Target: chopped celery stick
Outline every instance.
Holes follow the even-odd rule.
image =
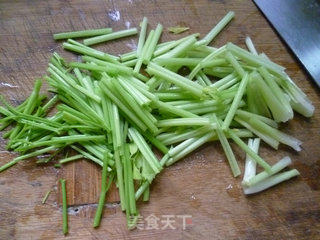
[[[278,141],[266,134],[261,132],[252,126],[247,122],[249,120],[245,120],[241,118],[236,116],[234,119],[239,123],[250,131],[252,132],[259,137],[265,142],[272,147],[277,150],[279,145],[279,141]]]
[[[136,51],[134,51],[120,55],[120,58],[121,62],[125,62],[135,59],[137,57],[136,53],[137,55]]]
[[[69,157],[59,160],[59,163],[62,164],[76,160],[80,159],[84,157],[82,154],[77,154],[79,155],[76,155]]]
[[[284,107],[288,113],[288,116],[290,116],[290,119],[293,118],[293,111],[290,105],[289,99],[288,98],[281,89],[276,82],[272,77],[270,73],[268,72],[266,68],[262,67],[261,66],[258,70],[261,75],[267,83],[273,93],[282,104],[283,105],[283,109]]]
[[[213,118],[217,125],[217,127],[216,131],[219,138],[220,142],[222,146],[228,161],[232,172],[234,177],[240,176],[241,172],[236,159],[229,143],[221,127],[220,122],[214,113]]]
[[[298,176],[300,173],[295,169],[281,173],[277,174],[266,179],[260,182],[253,186],[248,188],[244,188],[244,193],[248,195],[248,194],[252,194],[257,193],[261,191],[265,190],[271,187],[284,181],[288,180],[293,177]]]
[[[99,227],[102,214],[102,212],[104,207],[106,194],[108,190],[111,185],[112,179],[111,175],[107,184],[107,177],[108,161],[108,157],[109,156],[105,155],[103,160],[103,164],[101,182],[101,191],[99,199],[98,207],[97,208],[94,219],[93,227]]]
[[[81,44],[81,45],[74,44],[75,41],[72,41],[72,43],[69,42],[71,42],[69,38],[68,43],[63,43],[63,48],[67,50],[73,51],[78,53],[94,57],[100,59],[115,63],[118,58],[109,54],[105,53],[102,52],[92,48],[86,46]]]
[[[194,95],[200,97],[202,96],[202,91],[203,87],[197,83],[193,82],[186,78],[162,67],[154,63],[150,63],[148,66],[147,71],[149,74],[153,74],[157,77],[162,78],[188,91]]]
[[[196,75],[203,67],[202,63],[203,64],[207,64],[205,63],[209,62],[220,55],[221,54],[222,54],[226,51],[226,47],[224,46],[223,46],[211,53],[202,60],[191,72],[188,77],[189,79],[193,79]]]
[[[198,140],[198,138],[194,137],[196,138],[191,138],[184,141],[178,145],[173,148],[169,150],[168,154],[172,157],[179,153]]]
[[[162,168],[158,160],[153,153],[148,145],[145,141],[144,139],[137,130],[133,128],[129,128],[129,134],[133,141],[135,142],[142,154],[148,162],[148,163],[156,175]]]
[[[290,110],[285,107],[278,99],[271,90],[269,86],[265,83],[259,74],[252,74],[252,78],[253,77],[258,89],[269,108],[275,121],[280,122],[285,122],[293,118],[293,113],[290,107]]]
[[[278,128],[278,124],[273,120],[269,118],[253,113],[246,111],[238,109],[236,112],[236,116],[237,115],[244,118],[252,118],[250,117],[256,118],[272,127],[277,128]]]
[[[246,155],[245,166],[245,170],[243,178],[243,182],[246,182],[250,179],[256,175],[256,163],[247,153]],[[259,146],[260,144],[260,139],[258,138],[254,138],[256,139],[249,139],[248,143],[248,147],[252,149],[257,155],[258,153]]]
[[[201,60],[201,58],[174,58],[160,57],[156,59],[155,58],[154,62],[161,66],[196,66]]]
[[[250,37],[248,35],[245,40],[246,45],[249,51],[254,55],[258,55],[258,54],[252,41]]]
[[[143,63],[144,58],[145,58],[150,45],[153,39],[153,37],[155,33],[155,31],[153,30],[151,30],[142,49],[142,51],[134,68],[134,72],[137,73],[141,72],[140,71],[140,69]]]
[[[235,142],[241,148],[255,161],[269,173],[271,172],[271,166],[267,163],[260,157],[251,149],[239,138],[236,134],[229,130],[228,133],[229,135]]]
[[[254,127],[260,131],[282,143],[287,145],[291,147],[297,151],[301,151],[301,147],[299,146],[303,143],[301,141],[280,131],[274,128],[255,118],[250,118],[249,123]]]
[[[190,37],[186,39],[186,40],[182,42],[174,48],[166,53],[156,58],[156,59],[161,58],[170,58],[179,57],[183,55],[190,49],[191,49],[196,41],[196,39],[194,36],[190,36]]]
[[[134,59],[127,61],[122,64],[126,66],[129,67],[134,67],[136,64],[138,60],[139,59]]]
[[[284,68],[270,61],[265,59],[258,56],[256,56],[241,48],[231,43],[228,43],[227,45],[227,49],[233,53],[233,54],[241,59],[242,59],[250,64],[254,65],[255,66],[263,66],[270,70],[271,72],[283,77],[285,77],[284,73],[282,72],[284,69]]]
[[[177,154],[173,157],[169,159],[166,163],[166,166],[170,166],[171,165],[177,161],[184,157],[211,139],[215,134],[215,132],[213,131],[211,132],[210,132],[197,139],[196,141],[191,144],[186,148]]]
[[[209,119],[207,118],[197,117],[199,118],[183,118],[171,119],[159,120],[157,124],[158,127],[165,127],[182,126],[197,126],[210,125],[211,123]]]
[[[174,48],[181,43],[188,39],[192,37],[196,37],[196,39],[199,35],[198,32],[197,34],[193,34],[185,37],[178,40],[173,41],[163,46],[157,45],[159,46],[154,53],[154,57],[157,57],[163,54],[164,54]]]
[[[244,70],[239,63],[235,57],[228,51],[225,56],[228,61],[233,67],[239,76],[239,77],[243,78],[245,74],[245,71]]]
[[[169,27],[168,30],[168,31],[173,33],[174,34],[179,34],[188,30],[189,30],[189,27],[177,26],[173,27]]]
[[[62,198],[62,205],[63,223],[63,232],[65,236],[68,232],[68,221],[67,204],[67,200],[66,185],[66,181],[64,179],[60,179],[61,186]]]
[[[138,127],[144,131],[147,129],[147,126],[137,117],[135,113],[134,113],[124,104],[117,98],[107,86],[104,82],[104,78],[100,83],[100,86],[103,91],[106,95],[108,97],[124,112],[126,116],[132,120]]]
[[[233,18],[234,17],[234,13],[235,12],[231,11],[227,13],[213,29],[205,36],[202,40],[198,41],[196,45],[208,45],[221,31]]]
[[[70,32],[58,33],[53,35],[53,37],[56,41],[57,40],[65,39],[74,38],[90,37],[94,36],[108,34],[112,32],[112,29],[110,28],[104,28],[100,29],[95,29],[78,31]]]
[[[111,63],[105,63],[104,66],[101,66],[88,63],[71,62],[68,64],[72,67],[76,67],[81,69],[92,70],[90,71],[106,72],[115,74],[117,73],[128,74],[132,74],[132,69],[128,67],[122,65],[118,65]]]
[[[147,17],[144,17],[142,22],[140,24],[141,29],[140,32],[139,37],[138,44],[136,52],[136,56],[139,57],[141,55],[142,51],[145,41],[147,29],[148,21]]]
[[[56,146],[52,146],[45,148],[29,153],[20,156],[15,158],[11,161],[5,164],[0,167],[0,172],[1,172],[14,165],[20,161],[28,158],[37,156],[42,154],[53,150],[57,148]]]
[[[147,50],[146,51],[145,55],[143,57],[143,63],[147,64],[151,59],[155,50],[157,44],[160,38],[163,28],[164,27],[160,24],[158,24],[155,30],[154,34],[150,43]]]
[[[258,183],[279,172],[292,163],[290,157],[286,156],[271,167],[271,169],[270,173],[269,173],[265,171],[261,172],[253,177],[248,179],[244,179],[242,183],[244,186],[249,187],[253,186]]]
[[[231,122],[239,105],[244,93],[245,92],[249,77],[248,78],[248,73],[245,73],[245,74],[241,81],[239,88],[230,108],[226,117],[223,123],[222,128],[223,130],[227,130],[228,129]]]
[[[137,34],[137,30],[136,28],[132,28],[130,29],[124,30],[107,34],[86,39],[83,40],[84,45],[88,46],[91,45],[97,44],[103,42],[112,40],[116,39],[133,35]]]

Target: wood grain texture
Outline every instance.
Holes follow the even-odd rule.
[[[289,74],[310,97],[316,106],[315,116],[309,120],[297,114],[294,120],[281,126],[284,131],[297,137],[304,142],[302,151],[298,154],[283,146],[276,152],[262,144],[261,155],[271,163],[288,154],[294,161],[293,166],[301,172],[301,176],[257,195],[244,197],[240,185],[240,180],[232,177],[221,147],[216,143],[207,144],[191,155],[161,173],[151,186],[151,198],[149,203],[139,203],[140,213],[146,217],[152,214],[158,217],[162,215],[192,215],[192,223],[183,231],[181,223],[177,222],[175,230],[140,230],[128,231],[126,227],[125,216],[121,211],[115,189],[110,193],[100,229],[92,229],[93,218],[100,189],[100,172],[98,167],[85,161],[68,164],[65,168],[56,169],[51,166],[35,166],[35,160],[25,161],[0,174],[0,239],[252,239],[320,239],[320,158],[320,116],[319,112],[320,102],[319,92],[251,1],[167,0],[133,0],[119,1],[97,0],[90,1],[80,0],[19,0],[15,1],[0,0],[0,90],[14,105],[20,102],[30,94],[35,79],[45,74],[50,55],[55,51],[69,59],[76,59],[75,55],[62,51],[61,42],[53,42],[52,33],[93,28],[111,27],[117,30],[123,29],[127,26],[137,27],[143,16],[148,17],[153,28],[160,21],[165,28],[177,25],[187,26],[191,30],[181,35],[177,36],[164,32],[162,40],[170,40],[197,31],[203,36],[223,16],[230,10],[235,11],[236,17],[223,33],[218,36],[213,45],[220,46],[230,41],[243,47],[246,35],[251,36],[258,50],[265,53],[274,61],[286,67]],[[67,179],[68,202],[71,206],[69,219],[70,233],[64,238],[62,234],[62,218],[58,185],[59,176]],[[98,48],[114,54],[128,52],[138,42],[135,37],[99,45]],[[1,139],[0,164],[7,162],[16,155],[5,150],[5,142]],[[54,189],[45,205],[41,204],[42,197],[50,189]],[[233,144],[237,157],[243,164],[244,154]],[[119,10],[120,20],[114,21],[110,16]]]

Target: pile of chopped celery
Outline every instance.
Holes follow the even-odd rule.
[[[63,44],[64,49],[79,54],[82,58],[82,62],[67,62],[55,52],[51,58],[47,75],[43,78],[50,86],[49,91],[55,94],[49,99],[40,93],[42,80],[36,80],[32,93],[23,103],[16,107],[11,106],[2,96],[0,112],[3,116],[1,120],[1,130],[13,126],[2,136],[8,139],[7,149],[19,152],[20,156],[0,167],[0,172],[23,160],[47,154],[48,158],[39,158],[38,163],[49,163],[60,157],[58,165],[81,159],[92,161],[102,167],[101,193],[93,227],[99,226],[106,194],[112,182],[116,183],[119,190],[122,210],[126,213],[128,229],[134,228],[139,214],[136,203],[139,198],[148,201],[150,192],[149,187],[156,175],[165,168],[180,160],[207,142],[220,141],[234,177],[241,176],[239,163],[234,154],[229,142],[232,141],[247,154],[245,162],[245,170],[242,184],[245,195],[259,192],[299,174],[296,169],[283,171],[292,161],[288,156],[271,165],[257,153],[261,141],[275,149],[282,143],[299,152],[301,142],[278,129],[278,124],[292,119],[295,111],[306,117],[311,117],[315,109],[307,97],[285,72],[283,67],[271,61],[264,53],[258,54],[250,38],[245,39],[249,51],[230,43],[217,47],[207,46],[234,17],[234,13],[230,12],[201,40],[198,33],[176,40],[160,43],[163,26],[159,23],[156,28],[148,32],[148,21],[145,17],[141,23],[137,50],[117,56],[99,51],[88,46],[98,43],[132,35],[138,33],[135,28],[112,33],[111,28],[55,34],[54,39],[68,39]],[[64,193],[64,221],[67,221],[65,184],[62,180]],[[68,149],[72,149],[78,154],[61,157]],[[152,150],[157,148],[164,156],[159,160]],[[72,39],[78,37],[89,37],[81,43]],[[67,233],[67,223],[64,223],[64,233]],[[54,114],[48,115],[55,106]]]

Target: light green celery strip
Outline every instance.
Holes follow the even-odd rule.
[[[161,66],[192,66],[190,67],[195,66],[203,59],[199,58],[172,58],[162,57],[162,56],[154,60],[154,62]]]
[[[189,79],[193,79],[199,71],[203,68],[203,64],[207,64],[206,63],[211,61],[218,56],[226,51],[226,47],[224,46],[223,46],[211,53],[202,60],[191,72],[188,77]]]
[[[150,63],[147,68],[147,72],[165,80],[177,85],[178,86],[188,91],[194,95],[198,97],[201,97],[203,88],[202,86],[194,82],[193,82],[186,78],[182,76],[164,68],[154,63]]]
[[[140,106],[144,106],[149,104],[152,101],[146,97],[137,89],[132,85],[129,85],[127,81],[123,80],[121,76],[120,77],[119,75],[118,80],[122,87],[126,89],[126,90],[137,102]]]
[[[110,186],[112,181],[113,180],[109,178],[109,182],[107,185],[107,175],[108,163],[108,159],[107,155],[105,155],[103,160],[103,164],[101,182],[101,192],[100,194],[98,206],[95,215],[94,220],[93,227],[98,227],[100,224],[100,222],[105,201],[106,194],[108,190],[108,185]]]
[[[134,68],[134,72],[137,73],[141,72],[140,71],[140,69],[143,63],[143,61],[146,55],[150,45],[153,39],[153,37],[155,33],[155,31],[153,30],[151,30],[142,49],[142,52],[138,58],[138,60]]]
[[[245,73],[245,74],[241,81],[240,85],[236,94],[226,117],[224,120],[222,127],[223,131],[224,130],[228,129],[231,122],[232,121],[236,111],[238,109],[239,105],[244,93],[245,92],[249,77],[248,78],[248,73]]]
[[[119,151],[121,144],[122,146],[122,138],[120,126],[120,118],[117,105],[116,106],[113,102],[112,105],[113,127],[112,131],[113,141],[114,149],[118,149]]]
[[[159,120],[157,124],[158,127],[165,127],[182,126],[197,126],[210,125],[211,123],[209,119],[208,118],[198,117],[196,118],[183,118],[171,119]]]
[[[141,29],[140,32],[139,37],[138,44],[136,52],[136,57],[139,57],[141,55],[144,43],[145,43],[146,34],[147,30],[148,21],[147,17],[144,17],[142,22],[140,24]]]
[[[68,232],[68,221],[67,204],[67,200],[66,185],[66,181],[64,179],[60,179],[62,195],[62,206],[63,224],[63,233],[65,236]]]
[[[130,210],[130,214],[136,214],[137,212],[135,197],[135,193],[133,176],[132,167],[132,161],[130,158],[129,145],[124,142],[125,146],[124,147],[124,157],[125,157],[124,161],[126,162],[127,172],[127,182],[126,182],[128,186],[128,195]]]
[[[264,81],[259,74],[252,74],[252,76],[257,86],[258,90],[262,96],[269,108],[272,113],[273,118],[278,122],[285,122],[289,120],[293,117],[293,111],[289,112],[278,99],[267,84]]]
[[[256,162],[253,160],[251,158],[247,153],[246,155],[245,166],[245,170],[243,178],[243,182],[245,182],[256,175]],[[260,139],[258,138],[254,138],[256,139],[249,139],[248,143],[248,147],[252,149],[257,155],[258,153],[260,143]]]
[[[258,54],[252,41],[250,37],[248,35],[245,40],[246,45],[249,51],[254,55],[258,55]]]
[[[70,62],[69,65],[71,67],[75,67],[92,71],[104,72],[116,74],[120,73],[127,74],[132,74],[132,69],[123,65],[119,65],[111,63],[105,63],[104,66],[95,65],[90,63],[84,63],[74,62]]]
[[[172,157],[179,153],[195,142],[199,139],[196,137],[193,138],[191,138],[184,141],[178,145],[171,149],[170,149],[168,153],[169,153],[170,157]]]
[[[216,131],[219,138],[220,142],[222,146],[228,161],[232,172],[234,177],[240,176],[241,172],[236,159],[229,143],[226,136],[225,135],[221,128],[220,122],[216,116],[215,113],[213,116],[215,121],[217,125],[217,127]]]
[[[234,13],[235,12],[231,11],[227,13],[213,29],[201,40],[197,42],[196,46],[203,45],[208,45],[222,30],[233,18],[234,17]]]
[[[242,185],[248,187],[254,186],[256,184],[279,172],[283,169],[291,164],[292,162],[290,158],[290,157],[287,156],[283,158],[271,167],[271,169],[270,173],[269,173],[265,171],[259,173],[251,178],[245,180],[245,179],[243,180]]]
[[[45,148],[29,153],[25,154],[15,158],[11,161],[7,163],[0,167],[0,172],[1,172],[14,165],[20,161],[28,158],[37,156],[44,153],[54,150],[58,147],[56,146],[52,146]]]
[[[136,192],[135,195],[135,200],[138,200],[148,187],[149,187],[150,183],[147,181],[145,181],[139,188]],[[160,161],[160,165],[163,167],[164,167],[166,163],[170,158],[169,154],[165,154]]]
[[[285,74],[283,73],[284,69],[284,68],[274,63],[259,56],[254,55],[247,51],[231,43],[229,43],[226,45],[228,50],[232,52],[233,54],[241,59],[242,59],[248,63],[253,65],[254,66],[263,66],[265,67],[273,73],[277,74],[279,76],[286,78]]]
[[[163,54],[164,54],[174,48],[178,45],[185,41],[186,40],[192,37],[193,35],[193,37],[197,37],[200,35],[197,33],[195,34],[193,34],[186,37],[182,38],[181,39],[170,42],[169,43],[165,45],[160,47],[158,44],[159,48],[154,52],[154,57],[157,57]]]
[[[138,32],[136,28],[133,28],[129,29],[116,32],[111,33],[104,35],[99,36],[86,39],[83,40],[84,45],[88,46],[91,45],[97,44],[103,42],[112,40],[116,39],[133,35],[137,34],[137,32]]]
[[[148,162],[148,163],[156,175],[162,168],[158,160],[155,156],[146,142],[139,132],[135,129],[133,128],[129,128],[129,132],[130,136],[137,145],[140,151],[145,158]]]
[[[248,155],[269,173],[271,172],[271,166],[267,163],[251,149],[239,138],[236,134],[229,130],[228,133],[229,135],[239,147],[243,149]]]
[[[250,118],[249,122],[253,127],[275,139],[278,141],[291,147],[297,151],[301,151],[301,147],[299,146],[303,143],[301,141],[280,131],[279,130],[274,128],[255,118]]]
[[[228,83],[229,82],[235,80],[233,79],[238,79],[238,76],[234,73],[232,73],[223,78],[208,86],[211,88],[218,88]]]
[[[95,29],[78,31],[70,32],[58,33],[53,35],[53,37],[56,41],[57,40],[65,39],[74,38],[90,37],[94,36],[108,34],[112,32],[112,28],[103,28],[101,29]]]
[[[92,48],[84,45],[78,42],[71,39],[68,39],[68,43],[63,43],[63,48],[67,50],[73,51],[81,54],[90,56],[95,57],[99,59],[105,60],[109,62],[116,63],[119,58],[115,56],[108,54]]]
[[[225,59],[215,59],[208,61],[204,63],[202,63],[202,67],[204,68],[208,68],[220,66],[224,66],[228,65],[228,61]],[[210,82],[209,86],[211,84]]]
[[[170,159],[166,162],[166,166],[169,166],[176,162],[190,153],[208,141],[216,134],[214,133],[216,132],[212,131],[199,138],[194,142],[186,148],[177,154],[172,158]]]
[[[184,132],[180,134],[173,134],[169,137],[165,139],[162,139],[158,138],[164,143],[162,144],[169,145],[174,144],[180,142],[181,142],[190,138],[198,137],[201,135],[205,134],[205,133],[214,129],[212,126],[204,126],[193,130]]]
[[[260,182],[253,186],[248,188],[244,188],[244,193],[247,194],[252,194],[257,193],[264,190],[269,188],[277,184],[290,179],[291,178],[299,175],[300,173],[295,169],[281,173],[277,174],[268,178],[263,181]]]
[[[196,39],[194,36],[190,36],[190,37],[186,39],[186,40],[182,42],[170,51],[162,55],[155,59],[164,58],[173,58],[182,56],[190,49],[191,49],[196,41]]]
[[[278,141],[266,134],[259,131],[249,124],[247,119],[243,119],[239,117],[236,116],[234,119],[239,123],[250,131],[252,132],[259,137],[265,142],[272,147],[277,150],[279,145],[279,141]]]
[[[228,51],[225,56],[228,61],[233,67],[239,76],[239,77],[243,78],[245,74],[245,72],[243,68],[241,66],[237,60],[233,55],[233,54]]]
[[[84,157],[82,154],[77,154],[79,155],[76,155],[69,157],[59,160],[59,163],[62,164],[76,160],[80,159]]]
[[[126,116],[132,120],[142,131],[144,131],[148,128],[147,127],[133,112],[116,97],[104,82],[107,79],[102,79],[101,83],[100,81],[100,86],[102,90],[106,95],[108,97],[120,108],[122,112],[124,112]]]
[[[155,125],[153,121],[150,119],[149,115],[151,115],[150,113],[146,111],[140,106],[138,104],[134,99],[126,90],[122,88],[118,81],[113,81],[113,85],[117,90],[120,94],[122,98],[127,104],[129,106],[132,108],[139,119],[147,126],[150,131],[154,133],[158,131],[158,129]]]
[[[90,154],[85,151],[84,151],[81,149],[73,145],[70,147],[72,148],[83,155],[86,158],[91,160],[101,166],[103,166],[103,161],[102,163],[101,159],[99,159]]]
[[[128,67],[134,67],[136,64],[138,60],[139,59],[133,59],[125,62],[123,62],[123,66],[124,65]]]
[[[126,206],[125,197],[124,185],[123,170],[123,166],[121,162],[119,151],[118,149],[115,149],[114,155],[115,163],[116,168],[117,180],[119,191],[121,206],[122,211],[127,210],[125,206]]]
[[[188,111],[184,110],[172,105],[171,104],[156,100],[153,100],[153,104],[160,110],[168,112],[177,116],[179,116],[185,118],[190,118],[199,117],[199,116]]]
[[[277,128],[278,128],[278,124],[273,120],[269,118],[253,113],[246,111],[238,109],[236,112],[236,116],[237,115],[241,117],[248,118],[252,118],[250,117],[256,118],[272,127]]]
[[[92,141],[101,141],[105,140],[105,135],[72,135],[74,136],[69,136],[53,137],[49,140],[45,141],[37,141],[29,144],[25,149],[29,149],[42,146],[57,144],[70,144],[75,142]]]
[[[260,115],[270,118],[272,117],[267,105],[259,91],[257,91],[256,82],[255,83],[254,79],[250,78],[249,81],[247,88],[246,94],[247,96],[247,101],[248,111]]]
[[[143,63],[146,64],[150,61],[152,57],[155,50],[157,44],[160,38],[163,28],[164,27],[160,24],[158,24],[155,30],[153,37],[147,50],[145,55],[143,57]]]
[[[290,119],[293,118],[293,111],[290,105],[289,99],[288,98],[281,89],[271,75],[267,70],[265,67],[260,67],[258,70],[261,75],[267,83],[273,93],[282,104],[288,113],[288,116],[290,116]]]
[[[136,51],[131,51],[133,52],[130,52],[120,55],[120,59],[122,63],[135,59],[137,57],[136,53],[137,55]]]

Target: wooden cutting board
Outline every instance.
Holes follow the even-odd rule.
[[[161,173],[152,185],[150,202],[138,204],[142,216],[149,219],[154,217],[159,219],[157,229],[148,229],[128,231],[126,225],[125,214],[121,212],[117,194],[114,189],[108,196],[108,203],[99,229],[92,229],[93,218],[100,190],[100,168],[85,161],[69,164],[59,170],[51,166],[36,166],[34,160],[25,161],[0,174],[0,239],[198,239],[320,239],[320,177],[320,137],[319,92],[251,1],[235,0],[231,1],[187,0],[181,1],[161,0],[127,0],[119,1],[95,0],[91,1],[79,0],[32,0],[1,0],[0,5],[0,92],[14,104],[18,104],[30,94],[35,78],[43,76],[46,72],[48,60],[54,50],[68,59],[76,59],[75,55],[62,51],[61,42],[54,42],[52,38],[53,33],[66,31],[108,27],[118,30],[128,27],[137,27],[143,16],[147,16],[153,29],[159,21],[165,26],[162,40],[170,40],[195,32],[205,34],[230,10],[235,11],[236,17],[223,33],[218,36],[212,45],[219,46],[229,41],[244,47],[244,40],[247,35],[251,36],[259,52],[264,52],[274,61],[286,67],[289,74],[308,95],[316,106],[315,116],[309,120],[297,114],[295,119],[281,126],[284,132],[291,134],[304,142],[302,152],[296,153],[282,145],[277,152],[262,144],[261,154],[268,162],[272,163],[288,154],[294,161],[293,167],[302,172],[300,176],[262,193],[247,197],[243,194],[240,185],[240,180],[232,177],[221,147],[216,143],[210,143]],[[59,189],[57,181],[60,177],[66,178],[67,184],[69,211],[69,235],[64,238],[62,234],[62,220]],[[113,54],[129,52],[137,44],[137,36],[110,43],[102,44],[97,47]],[[5,141],[1,139],[0,165],[10,161],[16,154],[5,151]],[[166,28],[178,25],[190,27],[190,32],[177,36],[168,33]],[[165,215],[171,215],[175,229],[159,229],[164,226]],[[244,154],[233,144],[238,159],[243,167]],[[54,189],[45,205],[41,204],[42,197],[50,189]],[[184,230],[181,216],[192,215]]]

